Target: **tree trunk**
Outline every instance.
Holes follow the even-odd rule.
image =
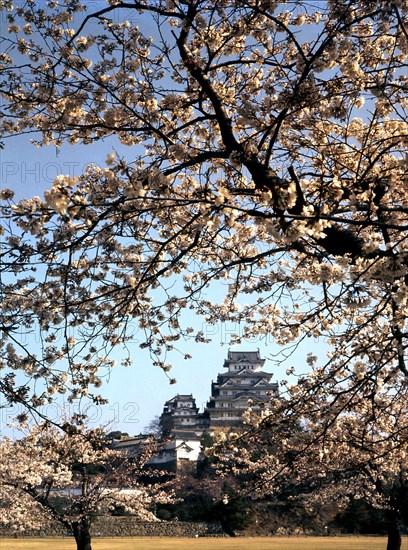
[[[77,550],[92,550],[91,546],[91,542],[90,523],[87,521],[81,521],[73,523],[72,528],[73,532],[77,546]]]
[[[397,515],[394,514],[389,518],[388,533],[387,550],[401,550],[401,534]]]

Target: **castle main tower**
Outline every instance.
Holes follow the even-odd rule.
[[[205,409],[209,419],[209,428],[224,427],[236,427],[241,424],[243,412],[248,408],[248,400],[252,400],[256,409],[258,403],[267,401],[269,397],[278,396],[278,383],[271,383],[272,374],[261,371],[266,361],[261,358],[259,350],[246,352],[240,351],[229,351],[228,356],[224,363],[224,367],[227,371],[218,375],[216,383],[212,381],[211,396]]]

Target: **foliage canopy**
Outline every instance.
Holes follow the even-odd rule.
[[[369,425],[382,418],[383,406],[391,400],[400,411],[407,402],[408,201],[407,110],[408,1],[404,0],[330,0],[318,3],[306,0],[203,0],[109,1],[100,8],[77,1],[48,2],[44,9],[31,0],[16,3],[2,0],[0,4],[9,20],[9,33],[3,40],[1,93],[3,101],[1,128],[7,139],[16,133],[35,132],[37,145],[90,144],[115,136],[119,143],[104,167],[90,165],[80,177],[60,176],[44,196],[13,203],[11,191],[3,191],[3,363],[6,373],[1,382],[3,393],[11,400],[23,401],[34,407],[68,388],[72,399],[100,386],[102,368],[112,366],[106,352],[111,346],[126,344],[129,323],[136,321],[146,335],[144,343],[164,371],[171,369],[165,355],[184,337],[204,341],[206,336],[183,323],[183,312],[191,308],[211,323],[229,319],[244,324],[244,335],[261,337],[271,333],[278,345],[295,346],[307,337],[323,338],[331,348],[326,364],[309,354],[310,371],[286,390],[287,415],[315,417],[320,438],[345,414],[358,413],[358,422]],[[38,324],[44,345],[39,355],[23,347],[17,324],[29,331]],[[226,285],[222,303],[210,299],[212,284]],[[406,447],[406,408],[399,427]],[[28,380],[15,378],[15,371],[24,372]]]

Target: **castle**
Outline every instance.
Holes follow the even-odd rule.
[[[248,401],[251,400],[253,409],[259,408],[260,404],[266,401],[271,397],[278,396],[278,384],[271,382],[272,374],[261,371],[265,362],[258,351],[245,352],[241,351],[229,351],[227,358],[224,362],[225,372],[218,374],[217,380],[212,382],[211,389],[211,395],[205,407],[203,412],[199,412],[195,398],[191,395],[177,395],[165,403],[160,419],[160,425],[163,439],[167,441],[159,455],[150,461],[153,465],[175,471],[182,464],[189,461],[197,461],[201,450],[201,443],[204,432],[212,432],[218,429],[238,427],[242,425],[242,414],[248,407]]]

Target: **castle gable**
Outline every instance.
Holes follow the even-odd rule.
[[[234,381],[230,378],[228,378],[228,379],[217,386],[220,388],[229,387],[233,387],[235,385]]]
[[[241,376],[239,377],[247,375],[252,377],[255,376],[253,375],[258,376],[259,373],[256,373],[252,370],[247,367],[243,367],[241,371],[240,369],[237,373],[233,373],[235,374]]]
[[[273,386],[273,384],[268,383],[266,380],[262,379],[255,382],[256,383],[252,386],[255,388],[272,388]]]

